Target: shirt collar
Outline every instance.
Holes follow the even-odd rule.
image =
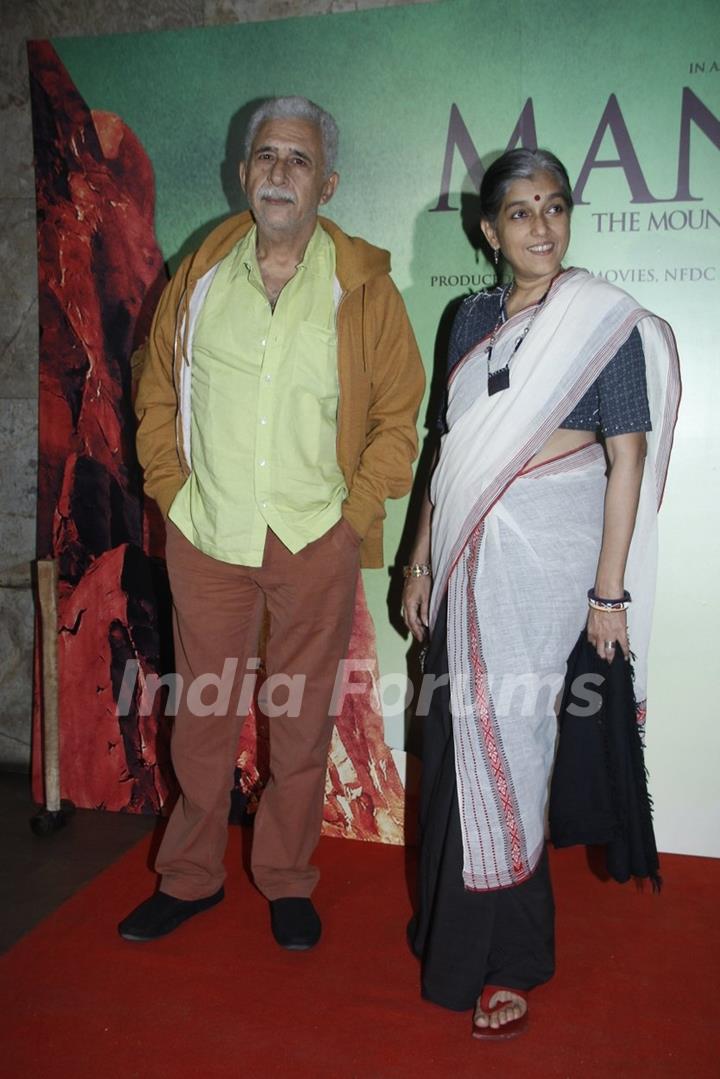
[[[303,269],[310,272],[319,270],[322,262],[324,231],[318,222],[308,243],[302,261],[297,265],[297,269]]]
[[[232,254],[232,264],[229,276],[231,281],[243,274],[249,279],[262,280],[257,259],[256,247],[257,237],[257,228],[254,224],[247,234],[239,241]],[[312,273],[323,272],[326,234],[318,221],[306,248],[303,258],[297,265],[296,269]]]
[[[257,228],[254,224],[249,231],[236,245],[231,255],[232,262],[228,280],[232,281],[241,276],[260,278],[259,270],[256,253]]]

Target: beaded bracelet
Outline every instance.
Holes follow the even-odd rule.
[[[413,563],[415,564],[403,566],[403,577],[406,579],[412,577],[417,578],[432,575],[430,565],[426,563]]]
[[[622,599],[605,599],[596,595],[594,588],[588,590],[587,597],[589,606],[593,609],[601,611],[625,611],[632,600],[630,593],[626,589],[623,593]]]

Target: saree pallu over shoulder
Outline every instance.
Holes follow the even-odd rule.
[[[680,395],[679,364],[673,335],[669,325],[643,308],[626,292],[580,269],[570,269],[556,279],[527,339],[513,358],[510,389],[489,398],[487,391],[486,340],[480,341],[455,367],[448,386],[447,433],[443,438],[439,460],[430,489],[434,507],[432,540],[435,587],[429,616],[433,622],[452,567],[479,521],[584,395],[637,324],[643,343],[653,431],[648,434],[648,459],[655,473],[658,506],[662,496]],[[493,348],[493,367],[499,368],[509,361],[516,341],[533,312],[531,308],[508,319],[497,335]]]
[[[637,325],[643,342],[652,423],[635,530],[627,566],[626,585],[634,596],[628,624],[636,656],[636,697],[644,701],[647,657],[656,565],[656,515],[664,486],[680,392],[677,356],[671,329],[622,291],[582,270],[570,270],[557,278],[522,347],[512,358],[510,388],[489,398],[485,340],[465,355],[450,379],[447,426],[431,488],[434,589],[431,601],[431,626],[447,593],[447,633],[459,808],[463,833],[465,886],[479,891],[522,883],[535,869],[543,848],[543,816],[555,737],[554,696],[564,677],[566,661],[587,616],[586,592],[593,582],[602,533],[605,466],[602,448],[595,443],[528,471],[526,465],[582,397]],[[506,321],[493,346],[493,367],[504,366],[532,312],[526,311]],[[513,694],[519,683],[530,689],[530,704],[519,706]]]

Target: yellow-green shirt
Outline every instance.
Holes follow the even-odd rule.
[[[283,287],[273,312],[265,292],[256,257],[256,228],[249,232],[220,263],[191,334],[191,440],[192,472],[172,503],[169,517],[195,547],[220,561],[251,566],[261,566],[268,525],[293,554],[326,532],[340,517],[347,489],[336,458],[338,387],[334,296],[335,248],[328,234],[318,225],[292,279]]]

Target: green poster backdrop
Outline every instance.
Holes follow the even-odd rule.
[[[140,138],[155,166],[157,186],[156,231],[161,248],[172,267],[215,221],[243,204],[235,182],[239,133],[247,105],[269,95],[299,92],[334,112],[341,126],[340,187],[329,212],[343,227],[391,250],[394,268],[429,371],[439,322],[448,302],[489,279],[489,268],[467,239],[460,210],[462,192],[474,192],[483,166],[510,143],[538,141],[564,159],[578,195],[569,260],[621,285],[674,326],[683,364],[684,396],[663,516],[660,585],[651,666],[649,763],[655,779],[658,835],[663,849],[720,854],[717,809],[710,804],[720,737],[711,721],[714,611],[719,597],[711,568],[720,515],[708,492],[717,462],[720,184],[720,56],[713,48],[720,22],[714,0],[639,0],[631,6],[617,0],[594,6],[575,0],[556,6],[522,0],[450,0],[441,3],[208,29],[52,42],[90,107],[118,113]],[[408,647],[388,618],[388,575],[372,570],[365,578],[383,675],[405,673]],[[388,742],[402,747],[405,719],[395,691],[388,691],[384,709]],[[388,508],[385,556],[392,563],[400,541],[407,506],[393,502]]]

